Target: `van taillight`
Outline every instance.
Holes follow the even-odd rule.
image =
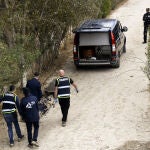
[[[112,44],[112,54],[115,55],[116,55],[116,48],[114,44]]]
[[[112,44],[115,44],[115,38],[113,33],[111,31],[111,36]]]
[[[77,53],[76,46],[75,44],[73,47],[73,52],[74,54]]]
[[[116,54],[116,52],[115,39],[114,35],[111,31],[111,37],[112,49],[112,54]]]
[[[79,34],[77,32],[74,37],[74,42],[73,51],[74,57],[78,57],[77,49],[79,42]]]

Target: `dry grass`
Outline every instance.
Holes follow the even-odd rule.
[[[0,121],[2,119],[2,115],[0,111]],[[0,106],[0,110],[1,112],[2,105],[1,103]]]
[[[52,69],[45,72],[41,74],[40,80],[42,85],[44,86],[48,78],[52,76],[57,76],[58,74],[58,70],[62,68],[63,68],[63,66],[66,62],[68,58],[68,56],[72,55],[73,42],[72,44],[73,39],[71,38],[69,38],[66,43],[67,43],[66,46],[65,50],[64,47],[63,43],[60,49],[60,53],[58,57],[55,61],[53,67],[52,65]]]

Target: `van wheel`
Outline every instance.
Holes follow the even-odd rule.
[[[114,62],[111,66],[114,68],[119,68],[120,66],[120,56],[115,64]]]
[[[123,49],[123,53],[126,53],[126,42],[124,42]]]
[[[80,66],[75,64],[76,69],[80,69],[82,67]]]

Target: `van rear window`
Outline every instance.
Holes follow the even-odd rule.
[[[110,45],[109,40],[109,32],[100,32],[96,33],[80,33],[79,40],[79,45],[82,46],[93,46],[106,45]]]

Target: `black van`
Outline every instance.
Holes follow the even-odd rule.
[[[73,33],[75,33],[74,40],[73,53],[74,63],[77,67],[81,66],[98,65],[110,65],[115,68],[118,68],[120,65],[120,58],[121,54],[126,52],[126,38],[123,32],[125,32],[128,30],[126,26],[122,27],[121,22],[115,19],[95,19],[97,20],[92,19],[94,20],[89,20],[83,23],[80,27],[73,30]]]

